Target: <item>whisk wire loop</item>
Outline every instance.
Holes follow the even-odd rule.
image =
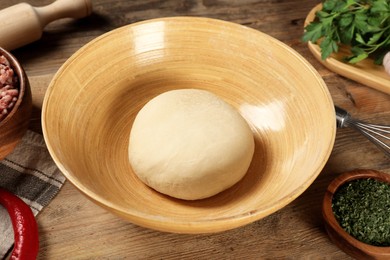
[[[351,117],[349,113],[344,110],[340,108],[336,107],[336,116],[337,126],[341,128],[346,127],[351,127],[359,132],[367,138],[379,148],[388,156],[390,157],[390,126],[387,126],[375,124],[371,124],[356,120]]]

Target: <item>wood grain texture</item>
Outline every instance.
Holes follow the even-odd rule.
[[[41,249],[39,259],[61,259],[65,257],[69,259],[351,259],[329,240],[324,228],[321,213],[322,200],[328,185],[340,173],[359,168],[380,170],[390,174],[390,160],[370,142],[350,129],[340,129],[337,133],[335,145],[330,158],[322,172],[310,187],[299,197],[287,206],[262,220],[240,228],[216,234],[200,235],[181,235],[158,232],[136,226],[114,216],[92,203],[68,182],[54,200],[38,217],[41,240]],[[319,0],[242,0],[238,1],[218,0],[171,0],[161,1],[155,0],[133,1],[93,0],[94,12],[92,16],[81,20],[64,19],[53,23],[46,27],[41,40],[13,52],[23,64],[32,84],[33,95],[37,85],[44,89],[49,83],[40,80],[36,85],[36,77],[50,77],[76,50],[99,35],[120,26],[150,18],[173,16],[202,16],[222,19],[246,25],[264,32],[282,41],[300,53],[314,66],[324,79],[330,91],[335,104],[348,110],[354,117],[375,123],[390,124],[390,96],[377,91],[340,76],[329,70],[316,60],[305,44],[299,40],[302,36],[304,19],[312,8],[320,2]],[[39,108],[35,108],[37,118],[33,121],[32,128],[39,132]],[[0,9],[20,2],[19,0],[0,1]],[[51,0],[27,0],[34,5],[48,5]]]

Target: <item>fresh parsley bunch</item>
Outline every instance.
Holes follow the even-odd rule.
[[[322,10],[317,12],[314,21],[307,25],[302,40],[305,42],[310,41],[314,43],[319,42],[320,46],[322,59],[324,60],[332,54],[338,52],[340,44],[350,46],[351,55],[345,59],[350,63],[356,63],[369,57],[373,57],[375,64],[382,64],[383,58],[386,53],[390,51],[390,0],[323,0]]]

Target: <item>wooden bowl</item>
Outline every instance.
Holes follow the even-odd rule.
[[[344,184],[353,180],[371,178],[386,182],[390,184],[390,175],[388,174],[372,170],[356,170],[354,171],[348,172],[341,175],[331,182],[327,189],[323,202],[323,206],[322,211],[325,224],[325,227],[330,238],[338,247],[348,254],[358,259],[390,259],[390,247],[382,247],[370,245],[362,242],[356,239],[348,233],[340,226],[333,213],[332,204],[333,196],[338,189],[340,187]]]
[[[329,156],[333,146],[336,128],[334,106],[325,83],[313,67],[291,48],[265,34],[249,28],[228,22],[205,18],[176,17],[150,20],[118,28],[99,37],[80,49],[61,67],[49,86],[43,102],[42,120],[44,137],[52,157],[66,177],[85,195],[110,211],[138,225],[164,231],[187,233],[217,232],[241,226],[262,218],[280,209],[296,198],[311,184],[321,171]],[[133,173],[128,158],[128,139],[134,118],[146,102],[157,95],[166,91],[180,88],[197,88],[211,91],[235,107],[249,123],[253,131],[256,147],[252,163],[244,179],[230,189],[208,199],[193,201],[177,200],[161,194],[145,186]]]
[[[28,127],[31,115],[32,107],[32,100],[31,91],[28,79],[22,66],[13,55],[4,49],[0,47],[0,54],[6,57],[18,78],[19,82],[19,95],[18,99],[16,103],[10,112],[0,123],[0,160],[4,159],[8,154],[12,152],[21,139],[25,133]]]

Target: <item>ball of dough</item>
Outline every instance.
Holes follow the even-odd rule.
[[[139,112],[136,117],[131,130],[129,142],[129,159],[134,172],[145,184],[162,193],[179,199],[192,200],[201,199],[212,196],[234,185],[246,174],[252,159],[254,151],[254,139],[250,127],[236,109],[217,96],[208,91],[196,89],[179,89],[163,93],[149,101]]]

